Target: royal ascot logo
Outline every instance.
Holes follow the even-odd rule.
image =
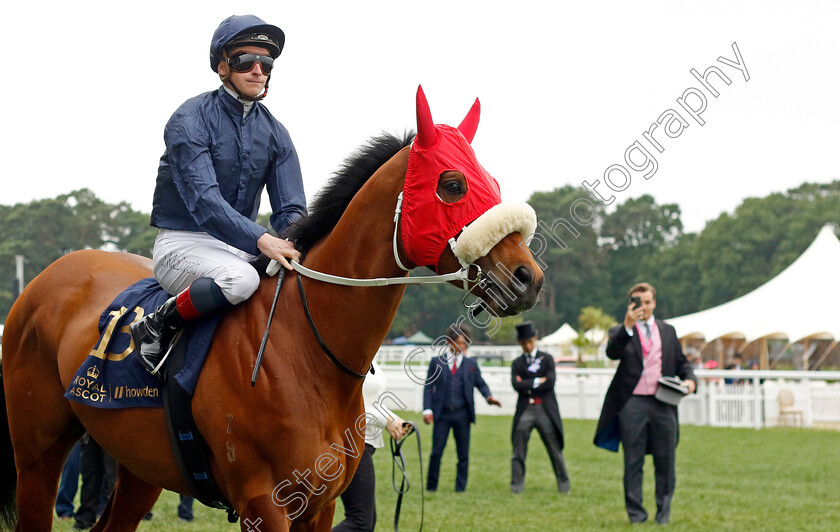
[[[92,366],[86,371],[87,376],[93,379],[97,379],[99,375],[99,371],[97,367],[96,366]]]
[[[96,370],[95,373],[98,378],[98,371],[95,367],[88,368],[87,375],[92,378],[87,378],[80,376],[75,376],[68,390],[68,394],[72,396],[77,397],[85,401],[96,403],[104,403],[109,396],[107,388],[94,380],[96,377],[91,376],[92,370]]]

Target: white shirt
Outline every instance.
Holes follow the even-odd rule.
[[[373,373],[368,373],[365,378],[363,386],[363,397],[365,405],[365,412],[370,415],[367,419],[365,442],[375,448],[380,448],[384,446],[383,432],[389,421],[387,416],[398,417],[378,399],[386,390],[386,380],[385,373],[379,368],[375,362],[372,362]],[[372,406],[376,401],[379,408]]]
[[[526,362],[533,363],[537,358],[537,350],[536,345],[532,352],[528,353],[525,353],[526,357]],[[543,381],[537,380],[535,377],[532,388],[536,388],[539,387]],[[540,378],[543,379],[545,378]]]
[[[652,332],[655,322],[655,318],[653,314],[649,319],[644,321],[641,320],[636,322],[638,324],[643,328],[646,323]],[[635,327],[628,329],[626,326],[625,329],[626,331],[631,338],[634,335]]]
[[[448,364],[448,367],[451,374],[453,367],[453,365],[457,363],[457,367],[460,368],[464,357],[463,353],[457,355],[453,357],[452,358],[452,354],[450,351],[450,360]]]

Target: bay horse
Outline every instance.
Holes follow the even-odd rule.
[[[219,324],[197,385],[192,403],[196,423],[207,444],[212,472],[220,490],[240,516],[242,531],[330,531],[336,498],[352,480],[365,441],[353,426],[363,413],[362,381],[342,371],[325,356],[308,322],[292,272],[283,282],[257,386],[250,387],[251,370],[274,295],[274,280],[266,277],[250,300],[232,309]],[[85,250],[64,255],[31,281],[15,303],[4,326],[2,373],[7,421],[0,423],[0,460],[5,464],[0,481],[0,502],[18,532],[50,531],[58,480],[65,457],[84,430],[118,461],[118,478],[104,514],[93,528],[94,532],[134,530],[151,509],[163,488],[192,496],[180,475],[170,445],[162,408],[101,409],[64,399],[70,381],[98,339],[97,321],[102,310],[127,286],[152,274],[150,260],[125,253]],[[394,205],[406,187],[412,150],[432,147],[445,126],[433,124],[422,90],[418,90],[418,132],[412,148],[410,134],[402,138],[386,135],[375,139],[348,161],[312,205],[311,214],[295,229],[299,248],[306,253],[307,268],[351,278],[406,277],[402,264],[413,268],[418,251],[408,249],[405,230],[395,232]],[[393,320],[405,286],[353,287],[303,279],[312,320],[335,357],[360,374],[366,373]],[[478,246],[482,255],[470,261],[497,282],[468,287],[492,313],[501,316],[518,313],[535,305],[544,275],[523,241],[522,226],[496,223],[497,238]],[[440,201],[461,205],[474,183],[466,170],[450,169],[440,174],[412,177],[426,180]],[[464,264],[452,248],[446,247],[431,267],[439,272],[452,272]],[[477,102],[461,126],[461,148],[469,151],[477,120]],[[514,294],[505,304],[493,289]]]

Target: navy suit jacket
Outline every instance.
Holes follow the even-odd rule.
[[[436,356],[431,359],[428,370],[426,382],[424,389],[424,410],[431,410],[436,420],[442,412],[450,386],[450,379],[455,378],[463,378],[463,391],[469,414],[470,422],[474,423],[476,418],[475,412],[473,388],[478,388],[479,392],[486,398],[490,397],[492,394],[488,386],[482,377],[478,364],[472,359],[466,356],[462,357],[461,366],[457,369],[456,376],[452,375],[447,363],[441,356]]]

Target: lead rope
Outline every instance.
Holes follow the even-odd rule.
[[[394,531],[398,532],[398,525],[403,495],[409,491],[410,487],[405,469],[406,465],[401,449],[403,444],[412,433],[416,435],[418,451],[418,459],[420,475],[421,497],[421,519],[419,531],[422,531],[424,519],[424,502],[423,477],[422,452],[419,432],[415,423],[409,421],[405,424],[409,425],[411,430],[402,439],[397,442],[391,438],[390,444],[392,455],[392,486],[398,495],[395,511],[394,524]],[[402,474],[402,480],[400,488],[396,488],[395,473],[398,466]]]

